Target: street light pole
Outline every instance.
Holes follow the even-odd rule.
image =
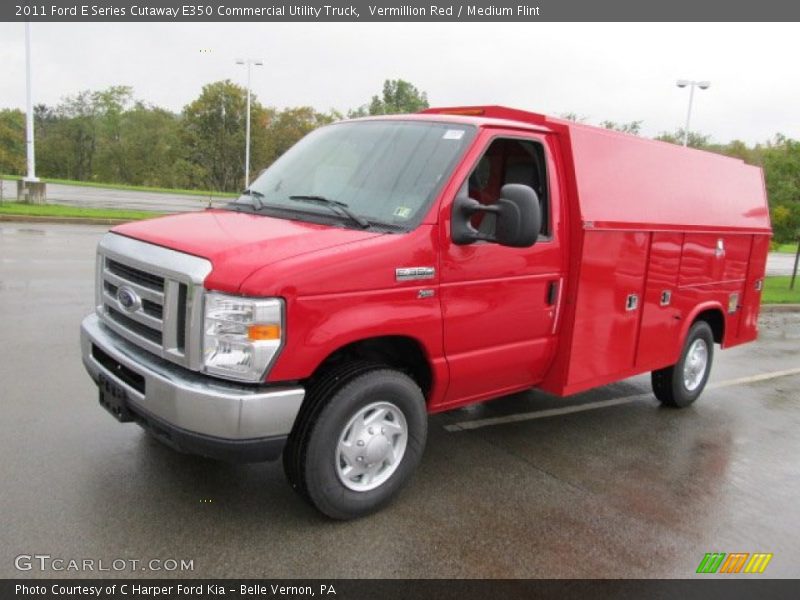
[[[237,59],[235,64],[242,65],[246,65],[247,69],[247,95],[246,118],[245,170],[245,188],[249,187],[250,177],[249,179],[250,161],[250,149],[251,109],[251,65],[262,66],[263,62],[258,59],[247,58],[249,59]]]
[[[677,80],[677,85],[679,88],[690,87],[690,93],[686,121],[683,134],[683,145],[685,148],[688,144],[688,139],[693,100],[693,98],[695,87],[698,87],[703,90],[710,88],[710,81]]]
[[[38,180],[35,174],[34,133],[34,123],[32,99],[31,68],[30,35],[30,22],[26,20],[25,27],[26,74],[26,141],[27,163],[27,172],[26,181],[36,182]]]

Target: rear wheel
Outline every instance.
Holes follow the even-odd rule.
[[[652,372],[652,385],[654,393],[659,400],[665,405],[673,407],[682,408],[690,405],[700,396],[707,382],[712,367],[714,344],[713,333],[708,323],[704,321],[698,321],[690,328],[679,362],[667,368]]]
[[[295,489],[324,514],[335,519],[350,519],[368,514],[387,504],[412,474],[421,459],[427,434],[427,417],[423,393],[415,381],[402,372],[374,365],[355,369],[345,367],[346,375],[328,374],[328,384],[312,390],[309,400],[313,408],[300,416],[305,421],[298,424],[285,450],[284,463],[287,477]]]

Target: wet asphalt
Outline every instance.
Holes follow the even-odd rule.
[[[425,456],[416,477],[389,508],[364,520],[342,523],[328,521],[299,499],[284,481],[280,463],[237,466],[179,454],[154,441],[134,424],[119,425],[98,405],[95,389],[81,366],[78,341],[79,320],[92,310],[94,247],[104,229],[88,226],[1,223],[0,228],[0,546],[0,577],[178,576],[183,577],[657,577],[692,577],[705,552],[768,552],[774,555],[762,577],[798,577],[800,566],[800,374],[747,382],[747,377],[800,368],[800,313],[765,314],[759,342],[717,353],[710,387],[693,407],[680,411],[662,408],[649,393],[649,377],[641,376],[564,400],[532,392],[433,417]],[[114,560],[193,560],[193,571],[90,571],[16,570],[15,556],[35,554],[109,564]],[[523,413],[527,420],[464,430],[453,425]],[[596,407],[569,414],[540,413],[556,407]],[[595,403],[627,397],[613,407]]]

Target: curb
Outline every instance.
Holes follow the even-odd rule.
[[[781,313],[800,312],[800,304],[765,304],[761,306],[761,313]]]
[[[42,216],[24,215],[0,214],[0,222],[25,222],[65,224],[110,225],[119,225],[135,221],[131,219],[97,218],[85,217],[60,217]]]

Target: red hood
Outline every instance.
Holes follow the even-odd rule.
[[[223,210],[207,210],[202,212],[188,213],[126,224],[113,228],[116,233],[208,259],[213,263],[213,270],[206,280],[206,287],[223,291],[237,291],[242,282],[256,270],[279,261],[300,255],[367,239],[381,234],[377,233]]]

